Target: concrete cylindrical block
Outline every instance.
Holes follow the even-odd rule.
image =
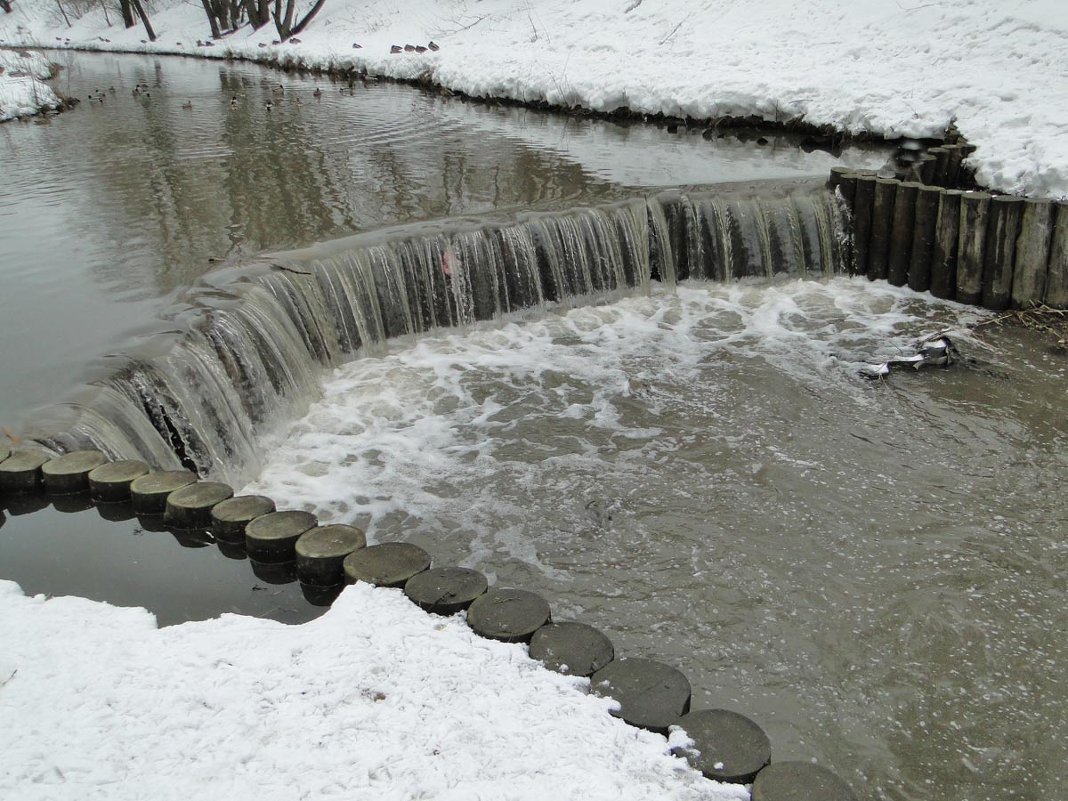
[[[982,286],[982,306],[988,309],[999,311],[1007,309],[1011,302],[1016,246],[1023,206],[1022,199],[1006,196],[993,197],[990,204],[990,218],[988,223]]]
[[[150,473],[150,468],[148,464],[139,460],[121,460],[100,466],[92,470],[87,476],[91,497],[96,501],[107,503],[130,500],[130,486],[133,481]]]
[[[300,536],[317,525],[317,518],[312,514],[304,511],[288,510],[263,515],[251,521],[245,528],[245,543],[250,559],[262,563],[287,563],[295,560],[295,545]]]
[[[167,497],[164,516],[165,523],[179,529],[209,529],[212,525],[212,508],[233,496],[233,490],[229,485],[219,482],[203,481],[191,484],[177,490]]]
[[[854,262],[852,274],[867,275],[869,262],[869,242],[871,234],[872,218],[876,179],[875,175],[858,174],[856,184],[853,211],[854,222],[853,241]]]
[[[878,178],[875,185],[869,245],[867,277],[871,280],[886,279],[888,274],[888,261],[895,196],[899,182],[893,179]]]
[[[904,182],[898,185],[895,196],[891,228],[887,269],[887,279],[892,285],[902,286],[907,282],[909,270],[912,245],[915,233],[915,216],[917,195],[921,185],[913,182]]]
[[[960,224],[958,244],[957,283],[955,298],[959,302],[978,306],[982,299],[982,283],[984,267],[987,225],[989,221],[991,195],[985,192],[968,192],[961,197]]]
[[[721,782],[743,784],[751,783],[759,772],[771,762],[771,745],[767,734],[752,720],[738,713],[722,709],[709,709],[691,712],[679,718],[675,724],[684,730],[694,745],[675,750],[707,778]]]
[[[1012,305],[1017,308],[1025,308],[1044,301],[1047,272],[1056,206],[1048,200],[1026,200],[1022,211],[1019,234],[1017,238],[1012,291]]]
[[[529,655],[542,663],[549,669],[570,675],[587,677],[609,664],[614,657],[614,646],[607,636],[592,626],[575,622],[545,624],[533,634],[530,642]]]
[[[212,530],[217,539],[229,543],[239,543],[244,544],[246,527],[252,520],[275,511],[276,507],[274,501],[268,497],[256,495],[238,496],[222,501],[211,509],[211,524]]]
[[[930,291],[933,296],[944,299],[951,299],[955,296],[958,255],[960,220],[960,204],[963,193],[958,190],[946,190],[941,194],[930,268]]]
[[[353,526],[341,524],[333,524],[309,529],[300,536],[295,545],[297,575],[301,583],[323,587],[333,586],[342,583],[344,578],[343,565],[345,559],[353,552],[366,547],[366,536],[362,530]]]
[[[191,472],[184,470],[175,470],[150,473],[130,482],[130,494],[134,510],[139,515],[162,515],[165,510],[167,497],[173,492],[195,482],[197,477]]]
[[[770,764],[760,771],[753,782],[751,800],[756,801],[796,801],[800,799],[818,799],[822,801],[857,801],[857,797],[849,786],[839,777],[827,768],[809,762],[797,761],[787,761]]]
[[[9,448],[5,447],[0,447],[0,462],[2,462],[9,457],[11,452]]]
[[[934,245],[939,206],[942,190],[931,187],[920,187],[916,193],[913,235],[908,270],[908,284],[911,289],[918,292],[928,291],[930,285],[931,261]]]
[[[504,588],[493,588],[474,600],[468,610],[468,625],[480,636],[504,642],[529,642],[535,632],[550,621],[551,612],[549,604],[540,596],[527,590]]]
[[[89,490],[88,474],[94,469],[107,463],[108,459],[103,453],[95,450],[83,450],[71,452],[45,463],[42,467],[42,476],[45,490],[53,494],[72,494]]]
[[[28,492],[39,488],[42,480],[42,466],[53,457],[40,451],[24,450],[15,450],[4,460],[0,464],[0,490],[11,492]]]
[[[1044,303],[1053,308],[1060,309],[1068,309],[1068,205],[1058,204],[1054,222],[1046,280]]]
[[[388,542],[356,550],[344,559],[343,568],[346,582],[351,584],[360,581],[381,587],[403,587],[410,578],[430,568],[431,564],[431,556],[423,549],[413,544],[401,542]]]
[[[404,588],[405,595],[424,610],[443,615],[451,615],[468,608],[473,601],[488,589],[488,583],[484,575],[471,569],[455,567],[440,567],[420,572],[407,581]]]
[[[657,661],[638,658],[614,660],[591,677],[591,689],[598,695],[615,699],[621,705],[612,714],[635,726],[666,734],[668,727],[690,710],[691,686],[685,675],[673,667]]]

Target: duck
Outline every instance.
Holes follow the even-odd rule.
[[[316,87],[313,93],[313,97],[318,98],[316,99],[321,98],[322,94],[321,90],[317,87]]]
[[[404,50],[400,45],[392,45],[390,50],[391,54],[395,54],[400,53]]]
[[[235,108],[238,106],[239,102],[238,96],[234,95],[231,99],[230,104],[231,108]]]
[[[415,47],[415,46],[410,44],[406,44],[403,48],[405,52],[414,52],[416,48]]]
[[[274,106],[273,102],[271,100],[267,100],[265,104],[265,110],[270,111]]]
[[[191,110],[193,107],[192,101],[188,100],[186,102],[182,104],[182,109],[187,110]]]
[[[427,46],[430,51],[436,52],[440,50],[440,46],[436,43],[434,41],[430,41]]]
[[[352,44],[352,49],[362,49],[362,45],[358,43],[354,42]]]
[[[415,52],[421,54],[427,52],[428,48],[420,45],[415,47]]]
[[[272,88],[272,93],[277,94],[284,94],[284,85],[280,84]]]

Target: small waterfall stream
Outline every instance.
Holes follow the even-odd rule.
[[[114,458],[142,458],[160,468],[187,467],[200,475],[239,484],[258,472],[264,437],[301,412],[318,393],[320,372],[394,337],[472,323],[555,302],[593,302],[623,291],[647,291],[651,279],[670,284],[689,278],[723,280],[780,273],[825,275],[845,271],[847,240],[842,212],[832,194],[812,187],[766,195],[672,191],[618,203],[557,213],[522,213],[505,220],[449,221],[379,231],[267,257],[250,266],[221,271],[209,283],[189,291],[184,305],[166,317],[169,330],[136,344],[72,399],[34,420],[32,437],[56,451],[94,446]]]

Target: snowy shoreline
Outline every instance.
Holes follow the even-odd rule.
[[[41,54],[33,51],[8,49],[0,47],[0,122],[18,119],[61,108],[62,102],[53,89],[46,81],[53,77],[51,63]]]
[[[625,109],[634,114],[701,120],[755,118],[772,124],[798,121],[810,130],[831,129],[850,136],[940,138],[952,123],[979,150],[969,159],[980,183],[997,191],[1032,196],[1068,198],[1068,13],[1054,0],[1033,0],[1007,12],[992,0],[955,0],[909,8],[868,0],[850,4],[772,0],[757,7],[742,0],[724,0],[709,10],[678,0],[655,5],[617,0],[593,0],[580,4],[551,0],[534,10],[518,0],[447,1],[401,0],[389,5],[363,0],[329,1],[307,30],[294,40],[275,46],[272,25],[253,31],[247,26],[208,46],[196,46],[210,35],[202,9],[189,4],[162,8],[151,15],[159,41],[147,42],[143,28],[107,27],[99,11],[90,11],[69,28],[55,23],[46,4],[28,0],[0,18],[0,43],[76,49],[243,59],[335,73],[364,72],[373,76],[431,84],[466,96],[604,113]],[[440,52],[391,54],[391,45],[426,44],[432,39],[441,45]]]

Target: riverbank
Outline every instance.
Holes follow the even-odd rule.
[[[61,103],[60,99],[46,81],[53,76],[52,66],[46,57],[38,52],[0,48],[0,122],[36,115],[44,111],[59,109]]]
[[[0,19],[0,42],[48,47],[169,53],[215,58],[237,58],[337,72],[355,71],[402,80],[418,80],[472,96],[606,112],[618,110],[711,121],[739,118],[825,127],[850,135],[939,138],[952,123],[979,149],[970,159],[980,183],[995,190],[1032,196],[1068,197],[1068,17],[1054,0],[1036,0],[1008,11],[992,0],[965,0],[912,7],[867,0],[851,4],[773,0],[755,6],[743,0],[725,0],[700,11],[681,0],[655,4],[619,0],[531,5],[514,0],[486,0],[475,5],[456,0],[440,3],[406,0],[387,6],[367,0],[331,0],[301,35],[279,45],[272,25],[255,32],[247,27],[212,43],[203,11],[194,5],[173,5],[152,14],[158,41],[148,42],[142,26],[125,31],[95,8],[67,27],[47,3],[28,0]],[[432,39],[439,51],[390,53],[392,45],[426,47]]]

